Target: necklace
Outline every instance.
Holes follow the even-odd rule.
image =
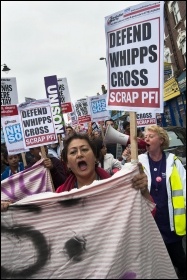
[[[155,191],[158,191],[158,186],[161,181],[162,183],[162,176],[161,178],[160,173],[163,161],[163,158],[162,158],[158,161],[153,161],[150,157],[149,155],[148,155],[150,167],[151,175],[152,176],[153,184],[155,187]]]

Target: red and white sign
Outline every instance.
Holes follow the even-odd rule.
[[[72,108],[71,98],[70,96],[67,80],[66,78],[59,78],[57,79],[58,83],[58,88],[61,104],[62,112],[65,113],[69,113],[73,111]]]
[[[87,98],[81,98],[83,99],[76,100],[74,103],[74,109],[76,113],[78,121],[79,124],[86,123],[90,122],[91,121],[91,117],[88,104]]]
[[[21,124],[22,122],[23,135],[26,149],[27,148],[29,148],[41,146],[47,144],[51,144],[58,141],[56,132],[55,131],[55,127],[53,119],[51,104],[49,99],[40,99],[42,100],[38,100],[28,103],[24,103],[18,104],[18,111],[20,116]]]
[[[157,123],[156,113],[152,113],[148,112],[150,113],[136,113],[137,125],[137,127],[143,127],[151,125],[156,125]]]
[[[16,104],[18,104],[18,96],[17,89],[16,78],[12,77],[14,78],[1,78],[1,117],[7,116],[18,115],[17,107]]]
[[[123,110],[135,112],[149,112],[151,111],[163,113],[163,91],[164,77],[163,73],[164,61],[163,52],[164,42],[164,2],[160,1],[146,2],[139,4],[113,14],[105,18],[105,26],[107,46],[107,74],[108,82],[107,105],[109,110]]]

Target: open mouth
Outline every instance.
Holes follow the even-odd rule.
[[[150,144],[146,143],[146,147],[150,147]]]
[[[81,161],[79,162],[78,163],[78,167],[79,167],[81,171],[83,171],[87,169],[87,163],[85,161]]]

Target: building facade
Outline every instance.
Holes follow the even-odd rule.
[[[164,59],[165,63],[164,84],[164,113],[157,116],[161,126],[166,126],[175,125],[177,126],[186,127],[186,1],[165,1],[164,10],[165,22],[164,45]]]
[[[164,113],[160,114],[157,114],[157,124],[164,127],[169,126],[177,126],[186,127],[186,1],[164,1],[164,18],[165,22],[164,33],[164,101]],[[118,123],[124,120],[129,116],[128,112],[112,111],[111,117]]]

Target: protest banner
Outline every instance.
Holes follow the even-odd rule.
[[[87,97],[87,100],[91,117],[91,119],[93,122],[104,121],[108,119],[110,119],[110,111],[106,109],[106,95],[98,95],[100,96],[95,96]]]
[[[43,192],[51,192],[53,191],[48,170],[43,165],[43,159],[39,160],[41,161],[36,162],[33,166],[13,175],[2,181],[1,182],[1,200],[11,200],[15,202],[27,196]]]
[[[55,75],[51,76],[44,77],[45,87],[46,91],[46,95],[49,99],[51,104],[53,117],[55,126],[55,129],[57,134],[61,134],[64,139],[65,135],[65,125],[64,118],[62,112],[61,103],[58,88],[57,76]]]
[[[87,123],[91,121],[91,117],[88,104],[87,98],[84,98],[74,101],[74,109],[77,116],[78,122],[80,124]]]
[[[15,115],[13,116],[6,116],[1,119],[1,122],[4,134],[6,146],[7,150],[9,155],[13,155],[25,152],[26,151],[25,146],[23,138],[24,138],[22,128],[22,126],[20,122],[20,118],[19,115]]]
[[[57,79],[58,83],[58,88],[60,99],[61,106],[63,114],[65,113],[69,113],[73,111],[72,106],[71,98],[70,96],[67,80],[67,78],[59,78]]]
[[[41,146],[47,144],[51,144],[58,141],[53,120],[52,111],[51,105],[49,99],[42,99],[38,100],[27,103],[26,102],[18,104],[18,110],[22,127],[23,133],[23,139],[25,147],[26,148],[31,148]]]
[[[132,166],[127,172],[124,168],[108,179],[96,181],[88,186],[62,193],[43,193],[31,196],[9,206],[8,211],[1,213],[1,279],[8,279],[123,279],[177,279],[177,277],[161,235],[142,194],[131,187],[133,176],[139,172],[137,166]]]
[[[16,78],[14,77],[12,78],[1,78],[1,117],[8,116],[17,115],[18,113],[16,104],[18,103],[18,98],[17,87]]]
[[[157,122],[156,113],[148,112],[150,113],[136,113],[137,128],[138,127],[145,127],[151,125],[157,124]]]

